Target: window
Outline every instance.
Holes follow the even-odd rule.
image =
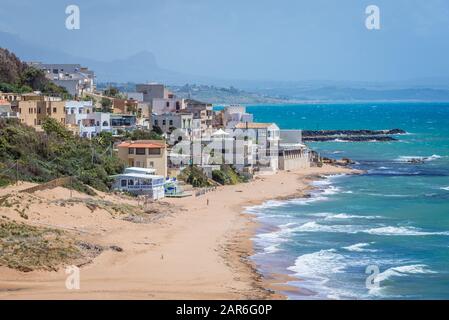
[[[128,154],[134,154],[135,153],[135,149],[133,148],[129,148],[128,150]]]
[[[158,126],[158,120],[156,120],[158,119],[154,120],[154,125],[157,126]]]
[[[172,126],[173,124],[173,120],[169,120],[169,125]]]
[[[39,106],[38,110],[38,114],[42,113],[41,112],[41,108]]]
[[[160,155],[161,153],[161,149],[157,148],[150,148],[149,151],[149,155]]]
[[[146,148],[136,148],[136,154],[139,155],[144,155],[146,154],[145,149]]]
[[[56,113],[57,111],[57,110],[54,106],[53,108],[53,113]]]
[[[107,127],[109,125],[108,121],[104,121],[102,125],[102,126]]]
[[[126,187],[127,185],[127,180],[121,180],[121,187]]]
[[[134,180],[129,179],[128,181],[128,185],[131,186],[135,185],[134,184]]]
[[[163,124],[165,127],[166,123],[166,120],[163,120],[162,122],[162,126]]]
[[[152,161],[151,160],[149,164],[151,168],[154,168],[154,162]]]
[[[166,107],[169,107],[170,105],[170,103],[168,102],[166,102]]]

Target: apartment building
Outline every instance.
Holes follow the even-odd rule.
[[[160,114],[172,112],[182,112],[186,108],[185,99],[179,98],[165,87],[165,85],[161,84],[137,84],[136,89],[137,93],[142,94],[143,102],[149,103],[152,109],[152,113],[156,114]],[[133,96],[139,97],[134,94]]]
[[[280,128],[274,123],[237,123],[233,129],[234,135],[245,140],[251,140],[256,147],[256,152],[254,161],[257,167],[260,172],[272,173],[277,171],[279,167],[278,158],[279,143],[280,137]]]
[[[7,100],[3,99],[0,99],[0,118],[4,119],[7,118],[18,118],[18,116],[17,112],[14,112],[11,107],[11,103]]]
[[[186,107],[185,112],[192,113],[194,119],[199,121],[200,129],[202,135],[209,136],[212,134],[213,129],[212,125],[213,121],[213,111],[212,104],[206,103],[191,99],[185,99]]]
[[[156,170],[155,174],[167,177],[167,149],[164,141],[156,140],[138,140],[136,141],[126,141],[122,142],[117,146],[118,150],[118,156],[125,165],[129,167],[152,168]]]
[[[222,118],[223,126],[227,128],[231,128],[235,127],[236,124],[241,122],[246,123],[246,122],[251,123],[253,122],[253,115],[249,113],[246,112],[246,107],[239,105],[229,105],[231,106],[227,106],[223,109]]]
[[[193,115],[189,113],[165,113],[157,115],[158,114],[152,115],[153,127],[159,127],[164,134],[169,134],[175,129],[179,129],[183,131],[189,136],[192,129]]]
[[[20,122],[29,126],[36,126],[38,130],[41,125],[43,121],[46,117],[50,117],[65,125],[66,121],[65,101],[55,101],[50,98],[42,96],[32,96],[32,99],[29,99],[22,95],[22,100],[18,104],[17,111],[19,115]]]
[[[46,78],[50,80],[57,85],[65,88],[72,96],[76,97],[81,96],[85,93],[93,93],[95,90],[95,75],[93,71],[78,64],[45,64],[38,62],[32,62],[28,64],[45,72]]]

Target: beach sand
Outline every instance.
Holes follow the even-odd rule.
[[[280,291],[297,290],[282,284],[288,281],[287,276],[278,275],[260,276],[248,258],[253,252],[252,238],[257,228],[257,224],[250,215],[244,213],[244,207],[259,204],[266,200],[304,196],[310,187],[309,182],[321,175],[357,172],[354,170],[326,165],[321,168],[312,168],[294,172],[282,171],[274,175],[261,176],[250,182],[233,186],[224,186],[202,196],[177,199],[164,199],[159,207],[159,218],[149,223],[135,223],[113,218],[107,211],[100,209],[93,211],[82,205],[70,207],[55,206],[45,201],[32,204],[28,213],[29,219],[25,220],[0,207],[0,214],[34,225],[51,226],[72,232],[85,241],[106,247],[119,246],[123,251],[106,250],[80,269],[80,290],[68,290],[65,286],[66,276],[64,267],[52,272],[44,271],[21,272],[0,266],[0,299],[285,299]],[[36,192],[33,196],[46,200],[66,199],[70,197],[69,190],[59,187],[54,189]],[[123,199],[115,195],[100,193],[98,197],[113,202],[135,204],[135,200],[129,198]],[[0,190],[0,196],[9,192],[18,186]],[[73,191],[73,197],[90,197]]]

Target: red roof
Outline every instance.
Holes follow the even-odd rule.
[[[126,142],[126,141],[119,144],[118,147],[122,147],[143,148],[151,148],[149,149],[163,148],[164,146],[165,145],[155,143],[137,142]]]

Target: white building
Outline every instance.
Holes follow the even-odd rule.
[[[46,78],[50,80],[57,85],[65,88],[72,96],[77,97],[81,96],[85,93],[93,93],[95,90],[95,75],[93,71],[78,64],[45,64],[37,62],[32,62],[28,64],[44,71]]]
[[[239,105],[229,105],[231,106],[226,106],[223,110],[223,124],[225,128],[234,128],[237,123],[246,123],[244,122],[252,123],[253,121],[253,115],[249,113],[246,112],[246,107]]]
[[[278,154],[280,135],[280,128],[274,123],[247,123],[240,123],[236,124],[233,130],[235,136],[239,136],[245,140],[251,140],[256,147],[255,157],[254,161],[256,169],[261,173],[274,173],[279,169]]]
[[[70,126],[71,125],[77,127],[77,131],[81,137],[87,138],[91,138],[96,136],[103,131],[111,132],[110,113],[94,112],[93,104],[92,101],[67,101],[65,105],[66,113],[66,124]]]
[[[311,153],[307,146],[302,143],[302,130],[280,130],[279,157],[279,170],[296,170],[308,168],[310,167],[311,159]]]
[[[155,175],[155,169],[149,168],[143,168],[131,167],[125,169],[124,173],[117,175],[111,176],[114,178],[113,189],[116,190],[127,192],[137,195],[146,195],[155,200],[160,199],[165,197],[164,186],[165,182],[165,178],[159,175]]]

